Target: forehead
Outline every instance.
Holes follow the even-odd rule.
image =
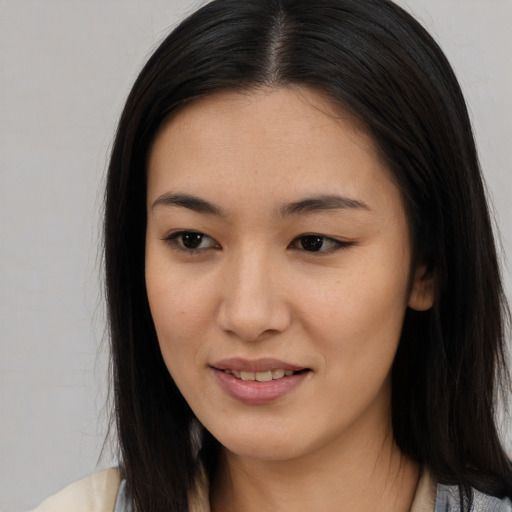
[[[277,144],[284,134],[292,136],[294,128],[298,128],[297,135],[303,135],[313,130],[334,128],[357,135],[359,144],[363,143],[366,149],[377,156],[377,148],[364,122],[341,105],[316,88],[304,86],[289,86],[287,87],[264,87],[236,90],[221,90],[191,102],[172,115],[163,123],[156,133],[151,150],[164,138],[168,137],[170,131],[176,132],[186,130],[191,134],[198,135],[200,130],[206,128],[211,142],[226,135],[230,135],[226,130],[220,131],[219,128],[230,129],[242,138],[245,133],[254,136],[254,128],[265,126],[265,135],[275,135]],[[251,140],[256,144],[261,141],[257,139]]]
[[[318,92],[304,87],[263,89],[242,92],[226,91],[216,93],[194,102],[166,121],[157,133],[149,155],[148,168],[148,200],[155,194],[187,188],[197,192],[227,197],[234,191],[243,196],[253,205],[257,198],[267,201],[273,198],[281,202],[292,199],[293,195],[325,194],[336,189],[345,195],[386,192],[391,183],[391,174],[378,157],[376,145],[359,120]]]

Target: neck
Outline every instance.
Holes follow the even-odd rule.
[[[394,442],[390,426],[379,439],[358,431],[332,443],[327,447],[290,460],[263,460],[239,456],[226,450],[222,453],[216,479],[212,484],[211,500],[212,512],[262,512],[266,511],[281,512],[290,511],[299,512],[315,510],[326,512],[365,512],[369,510],[378,510],[382,512],[409,512],[413,500],[419,474],[417,465],[401,453]]]

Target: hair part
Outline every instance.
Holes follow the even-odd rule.
[[[494,416],[498,385],[506,380],[504,337],[507,314],[490,219],[472,131],[463,95],[451,68],[439,47],[418,22],[389,0],[213,0],[184,21],[161,43],[136,80],[121,116],[111,156],[106,193],[105,238],[106,286],[112,348],[115,409],[122,464],[136,511],[188,511],[187,491],[191,489],[201,463],[212,477],[217,463],[218,443],[205,429],[197,446],[198,421],[176,387],[162,359],[146,295],[144,275],[144,254],[146,219],[146,163],[150,146],[162,122],[194,100],[221,90],[241,90],[262,87],[308,86],[323,92],[332,102],[348,110],[366,126],[402,193],[412,232],[414,256],[428,265],[435,276],[436,305],[426,313],[408,310],[392,373],[392,418],[395,441],[403,452],[427,467],[441,483],[458,484],[462,490],[461,509],[469,511],[472,487],[496,496],[512,495],[512,472],[497,432]]]

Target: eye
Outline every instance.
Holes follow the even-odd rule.
[[[305,234],[294,239],[290,245],[290,248],[302,250],[309,252],[319,252],[326,253],[331,252],[351,246],[354,242],[341,241],[321,235],[313,234]]]
[[[203,233],[195,231],[177,231],[167,236],[164,240],[175,249],[180,251],[192,253],[212,249],[219,249],[220,247],[216,241],[207,235]]]

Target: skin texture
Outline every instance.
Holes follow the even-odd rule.
[[[390,373],[406,308],[427,309],[432,305],[432,285],[422,266],[412,267],[409,230],[401,196],[389,172],[379,160],[372,140],[352,117],[316,92],[301,87],[218,93],[189,105],[161,127],[152,147],[148,164],[148,218],[146,248],[146,283],[151,310],[166,366],[199,420],[226,447],[211,496],[213,510],[405,510],[410,507],[418,475],[416,466],[400,454],[392,439],[390,416]],[[213,366],[222,359],[237,357],[249,360],[272,358],[309,370],[291,390],[270,403],[248,404],[231,397],[220,385]],[[351,199],[341,207],[285,212],[282,205],[333,194]],[[215,206],[218,212],[197,211],[205,209],[167,199],[173,194],[192,195]],[[182,231],[204,233],[196,250],[185,247]],[[303,249],[304,235],[322,236],[313,250]]]

